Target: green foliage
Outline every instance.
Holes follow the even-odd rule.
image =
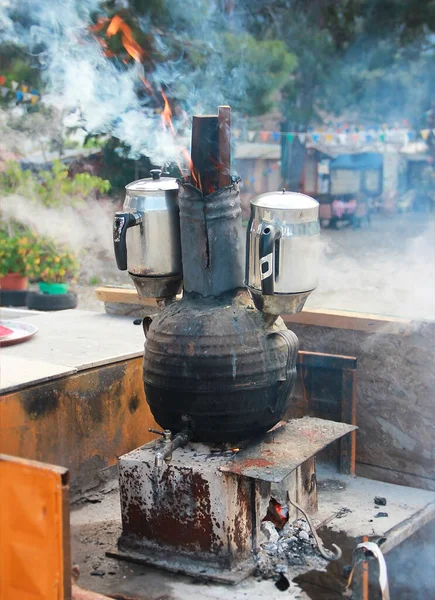
[[[282,106],[284,115],[288,120],[286,127],[305,126],[313,121],[321,122],[323,116],[333,114],[371,124],[381,124],[386,121],[406,118],[417,127],[422,125],[422,114],[428,110],[435,90],[433,73],[434,43],[429,31],[435,28],[435,4],[426,0],[303,0],[241,0],[242,10],[249,31],[259,40],[270,39],[283,39],[288,50],[297,56],[297,67],[293,78],[285,87]]]
[[[0,277],[4,277],[7,273],[16,273],[22,276],[26,276],[26,267],[28,259],[36,243],[36,236],[29,230],[15,226],[16,227],[2,225],[0,229]]]
[[[98,276],[94,275],[89,278],[89,285],[90,285],[94,286],[99,284],[100,282],[100,278]]]
[[[32,246],[26,257],[25,273],[31,280],[52,283],[61,283],[73,280],[79,274],[79,263],[75,255],[66,247],[59,244],[48,238],[39,238]]]
[[[107,193],[110,189],[110,182],[86,173],[78,173],[71,178],[68,174],[68,168],[59,161],[54,161],[51,170],[39,171],[37,175],[28,170],[23,170],[18,163],[14,162],[7,163],[5,170],[0,173],[0,192],[7,194],[16,193],[29,198],[34,199],[48,207],[54,207],[67,204],[74,205],[82,204],[93,192]]]
[[[232,97],[237,109],[244,114],[253,115],[263,114],[273,108],[273,96],[290,78],[297,65],[297,60],[294,54],[288,51],[284,42],[280,40],[270,40],[258,41],[248,34],[240,36],[228,33],[224,35],[224,45],[226,52],[223,58],[226,72],[231,72],[236,69],[242,69],[245,82],[245,88],[241,94],[237,94],[237,90],[228,90],[227,95]]]

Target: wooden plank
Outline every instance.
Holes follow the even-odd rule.
[[[357,374],[356,370],[344,369],[342,376],[341,420],[343,422],[356,425],[356,406],[357,400],[356,396]],[[356,430],[344,436],[340,441],[340,472],[343,474],[355,475],[356,449]]]
[[[338,370],[349,369],[357,369],[357,358],[348,356],[334,355],[324,353],[303,351],[299,351],[297,362],[298,365],[303,365],[308,368],[322,368]]]
[[[230,171],[231,165],[231,110],[229,106],[219,106],[218,111],[219,141],[219,188],[230,185],[231,181]]]
[[[104,302],[133,304],[151,306],[157,306],[156,300],[152,298],[141,298],[137,293],[136,289],[121,288],[104,286],[96,288],[95,292],[98,299]]]
[[[218,126],[218,115],[195,115],[192,120],[192,130],[191,153],[192,164],[191,179],[192,186],[193,184],[205,195],[211,194],[219,188],[219,156],[218,147],[219,143]]]
[[[290,328],[292,323],[359,331],[372,333],[409,336],[415,329],[412,321],[408,319],[352,312],[324,309],[314,309],[304,308],[302,312],[295,315],[282,315],[285,322]],[[155,299],[141,299],[135,289],[104,286],[96,289],[97,298],[104,302],[124,302],[130,304],[140,304],[148,306],[156,306]]]
[[[414,328],[411,320],[402,318],[336,310],[324,309],[314,309],[304,308],[303,311],[294,315],[282,315],[285,323],[289,326],[293,323],[333,328],[361,331],[367,333],[374,333],[394,335],[410,335]]]

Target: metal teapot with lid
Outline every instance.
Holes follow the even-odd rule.
[[[150,172],[152,177],[135,181],[126,186],[126,196],[122,211],[115,214],[113,226],[113,237],[116,262],[119,270],[127,270],[135,285],[139,295],[143,297],[161,298],[175,296],[182,288],[182,269],[178,199],[178,184],[176,178],[164,177],[160,169],[155,169]]]
[[[246,276],[245,281],[258,308],[266,313],[277,315],[284,313],[293,314],[302,310],[308,296],[318,285],[318,266],[320,246],[319,203],[307,195],[283,190],[282,192],[265,193],[251,200],[251,212],[247,234]]]

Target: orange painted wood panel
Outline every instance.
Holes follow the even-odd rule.
[[[63,498],[68,489],[68,470],[0,454],[0,599],[5,600],[63,600],[69,598],[71,593],[69,554],[69,509]],[[64,519],[65,503],[67,514]],[[67,531],[63,531],[65,522]]]

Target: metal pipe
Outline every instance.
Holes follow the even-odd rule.
[[[184,447],[188,443],[192,436],[192,431],[188,428],[185,429],[178,433],[172,439],[172,432],[167,429],[161,431],[149,428],[149,431],[156,434],[161,435],[163,439],[155,455],[155,467],[159,469],[163,466],[163,461],[169,463],[172,459],[173,451],[180,447]]]

